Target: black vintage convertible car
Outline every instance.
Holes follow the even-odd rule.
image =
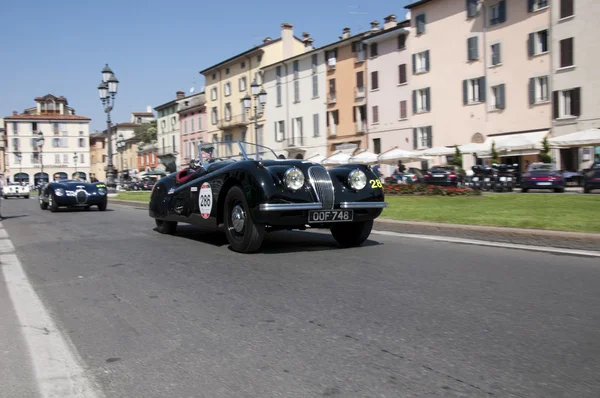
[[[281,230],[316,228],[327,228],[342,247],[360,246],[370,235],[374,219],[378,217],[385,206],[382,183],[369,166],[360,164],[341,165],[328,170],[321,165],[304,160],[293,160],[279,159],[270,148],[240,141],[200,144],[201,160],[192,163],[190,167],[162,178],[154,185],[149,204],[149,215],[155,219],[158,232],[173,234],[179,222],[211,227],[224,225],[227,238],[233,250],[247,254],[260,249],[266,232]]]
[[[100,211],[105,211],[107,207],[107,192],[106,185],[100,182],[94,183],[88,183],[84,181],[75,179],[77,180],[60,180],[51,182],[45,185],[40,189],[39,202],[42,210],[48,209],[52,212],[56,212],[61,207],[82,207],[87,210],[96,205]]]

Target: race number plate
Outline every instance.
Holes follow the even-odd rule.
[[[315,223],[338,222],[348,222],[353,221],[353,210],[310,210],[309,213],[309,223]]]

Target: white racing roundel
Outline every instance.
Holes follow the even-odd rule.
[[[199,204],[201,216],[205,219],[207,219],[210,217],[213,201],[212,191],[211,187],[209,183],[206,182],[202,184],[199,194]]]

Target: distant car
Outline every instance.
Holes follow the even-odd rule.
[[[188,168],[161,178],[154,186],[150,199],[149,216],[155,219],[158,232],[173,235],[179,222],[201,226],[214,227],[224,224],[226,236],[233,250],[244,253],[254,252],[260,249],[266,232],[297,229],[316,228],[330,229],[335,240],[343,247],[359,246],[366,241],[371,232],[373,220],[379,216],[386,205],[381,181],[369,166],[361,164],[346,164],[329,169],[307,160],[279,159],[271,148],[239,141],[231,141],[199,145],[199,152],[202,160]]]
[[[600,189],[600,163],[594,163],[590,169],[587,169],[584,173],[584,193],[589,193],[593,190]]]
[[[89,209],[93,206],[97,206],[99,211],[105,211],[107,208],[107,203],[108,199],[106,186],[103,182],[89,183],[79,180],[58,180],[46,184],[41,190],[39,198],[40,208],[44,210],[48,209],[52,212],[56,212],[61,207],[69,207],[67,208],[77,207]]]
[[[566,183],[562,171],[555,168],[552,164],[546,163],[536,163],[530,165],[525,173],[523,173],[521,181],[521,191],[525,193],[532,189],[550,189],[560,193],[565,191]]]
[[[4,186],[2,193],[4,199],[11,197],[22,197],[26,199],[30,198],[30,187],[27,185],[22,185],[19,183],[12,182]]]
[[[429,169],[424,176],[424,181],[426,184],[447,186],[456,186],[464,184],[466,176],[465,172],[460,169],[460,167],[453,165],[447,165],[443,166],[434,166]]]

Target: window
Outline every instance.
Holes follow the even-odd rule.
[[[319,114],[317,113],[318,114],[313,114],[313,135],[314,137],[318,137],[320,136],[319,125]]]
[[[245,62],[241,62],[240,67],[242,69],[246,68],[245,67]]]
[[[375,90],[379,88],[378,83],[378,71],[374,71],[372,72],[371,73],[371,90]]]
[[[63,163],[65,164],[69,164],[69,155],[67,154],[63,154]]]
[[[259,54],[257,57],[257,61],[260,63],[262,60],[262,54]]]
[[[574,15],[574,0],[560,0],[560,17],[561,19],[569,17]]]
[[[211,90],[211,100],[217,100],[217,88],[215,87],[214,86]]]
[[[378,55],[378,43],[372,43],[370,46],[370,57],[377,57]]]
[[[431,110],[431,103],[430,105],[431,96],[430,92],[431,92],[430,88],[424,88],[426,89],[413,90],[413,113],[418,113],[427,112]]]
[[[54,160],[54,164],[57,165],[61,164],[60,163],[60,154],[55,154]]]
[[[402,120],[407,119],[407,101],[405,100],[399,102],[400,115],[400,119]]]
[[[281,83],[282,72],[282,68],[281,66],[277,66],[276,69],[276,83]]]
[[[545,102],[549,100],[548,80],[548,76],[540,76],[542,77],[530,78],[529,83],[529,103],[533,104]]]
[[[34,163],[40,163],[40,154],[37,152],[35,152],[31,154],[31,162]]]
[[[282,86],[279,84],[277,84],[276,89],[276,104],[277,106],[281,106],[282,104]]]
[[[502,0],[497,3],[489,7],[489,22],[491,26],[501,23],[506,21],[506,0]]]
[[[231,84],[230,82],[226,82],[224,86],[224,92],[225,96],[230,96],[231,94]]]
[[[407,83],[406,64],[403,64],[399,65],[399,84],[402,84]]]
[[[85,139],[83,138],[79,138],[79,147],[81,148],[85,148]]]
[[[190,120],[190,131],[193,132],[195,131],[194,126],[195,128],[194,123],[194,118],[193,118],[191,119]]]
[[[421,34],[425,33],[426,18],[426,14],[420,14],[415,17],[416,28],[417,34]]]
[[[217,124],[218,113],[217,112],[217,107],[213,107],[211,111],[211,122],[213,125]]]
[[[313,75],[312,78],[312,96],[313,98],[317,98],[319,95],[318,79],[318,75]]]
[[[423,127],[413,128],[413,149],[423,149],[432,147],[432,126],[427,126]]]
[[[299,85],[300,81],[298,80],[294,80],[294,102],[298,103],[299,101],[300,103],[300,87]]]
[[[231,103],[226,103],[225,106],[224,113],[225,119],[226,121],[230,121],[232,118],[232,112]]]
[[[360,62],[365,60],[365,55],[367,47],[367,44],[358,41],[352,43],[352,51],[357,53],[357,57],[356,62]],[[377,49],[374,50],[377,51]]]
[[[465,105],[470,104],[475,104],[485,102],[485,77],[479,77],[481,78],[473,79],[463,80],[463,102]]]
[[[303,145],[302,139],[303,135],[303,118],[301,117],[297,117],[292,120],[292,138],[296,138],[296,137],[300,138],[299,143],[301,145]],[[296,142],[296,145],[298,145],[298,142]]]
[[[490,105],[492,110],[498,110],[505,109],[505,85],[501,84],[496,86],[491,87],[492,96]]]
[[[229,75],[230,71],[230,68],[226,68],[226,72],[225,70],[226,75]]]
[[[337,55],[337,49],[333,49],[335,50],[330,50],[326,52],[326,56],[328,69],[334,69],[336,65]]]
[[[401,34],[398,36],[397,43],[397,48],[398,50],[405,49],[406,47],[406,39],[407,35],[403,34]]]
[[[378,106],[372,106],[372,118],[373,124],[375,124],[379,123],[379,117],[378,110]]]
[[[548,7],[548,0],[528,0],[528,8],[529,12],[532,12],[540,10]]]
[[[581,106],[580,101],[580,87],[568,90],[556,91],[553,92],[553,119],[568,117],[576,117],[580,116],[580,110]]]
[[[239,90],[242,91],[246,91],[247,89],[247,81],[246,77],[243,77],[239,79]]]
[[[279,142],[283,141],[285,138],[285,122],[283,121],[274,122],[275,139],[278,143]]]
[[[491,63],[493,66],[500,65],[502,61],[501,56],[501,43],[491,44]]]
[[[560,40],[560,67],[568,67],[574,65],[574,51],[573,44],[574,38],[568,38],[566,39]]]
[[[299,77],[299,61],[297,60],[296,59],[293,63],[293,69],[294,79],[298,79]]]
[[[478,15],[478,0],[467,0],[466,6],[467,12],[467,17],[469,18],[474,17]]]
[[[375,138],[377,139],[373,139],[373,143],[374,153],[376,154],[380,154],[381,152],[381,139],[379,138]]]
[[[430,70],[429,50],[427,50],[419,53],[413,54],[412,58],[413,64],[413,74],[426,72]]]
[[[529,56],[532,56],[542,54],[548,52],[548,30],[542,30],[537,32],[529,34],[528,43],[528,50]]]
[[[85,163],[85,159],[84,154],[80,154],[80,163]]]
[[[315,74],[317,73],[318,63],[318,54],[313,54],[312,57],[312,73]]]
[[[475,36],[467,39],[468,60],[471,61],[479,59],[478,48],[478,38],[479,37]]]

